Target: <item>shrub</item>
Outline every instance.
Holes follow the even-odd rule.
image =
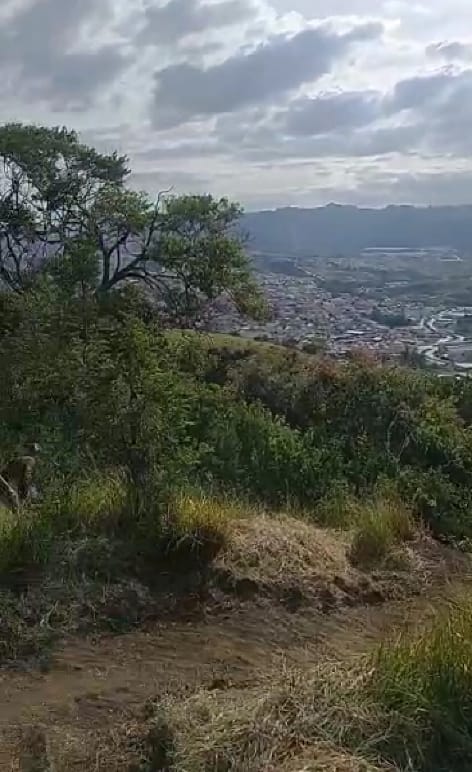
[[[352,493],[346,483],[334,481],[332,490],[316,505],[314,512],[314,519],[323,526],[334,528],[350,528],[358,520],[360,503]]]

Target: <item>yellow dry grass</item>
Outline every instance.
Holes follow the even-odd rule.
[[[287,583],[291,581],[312,581],[322,577],[326,579],[345,574],[350,568],[346,553],[349,539],[343,534],[322,529],[302,520],[286,515],[270,515],[262,513],[249,518],[231,522],[229,526],[227,548],[220,559],[221,563],[255,581],[273,582],[282,579]]]

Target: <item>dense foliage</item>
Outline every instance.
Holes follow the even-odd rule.
[[[4,273],[5,286],[0,295],[0,449],[5,460],[32,439],[44,448],[38,475],[42,495],[27,530],[5,525],[4,538],[17,546],[1,551],[7,563],[15,563],[33,543],[35,554],[48,555],[48,545],[57,537],[84,531],[83,507],[69,495],[73,489],[99,513],[87,521],[89,530],[117,530],[130,544],[137,538],[140,550],[151,550],[160,540],[170,504],[177,493],[196,488],[221,494],[231,492],[277,507],[292,504],[317,515],[330,510],[330,499],[374,497],[383,489],[401,496],[415,515],[423,518],[437,534],[458,538],[471,536],[472,461],[470,381],[437,380],[421,371],[384,365],[358,355],[345,364],[283,348],[215,338],[170,330],[183,320],[177,308],[153,302],[142,283],[109,280],[117,274],[124,234],[137,236],[149,231],[149,202],[125,189],[126,159],[100,156],[79,144],[76,135],[64,131],[11,126],[0,131],[0,149],[8,170],[3,195],[3,271],[16,264],[18,286]],[[253,309],[259,301],[239,239],[230,231],[238,209],[227,202],[185,197],[168,201],[164,211],[153,209],[160,236],[139,264],[145,272],[139,277],[134,266],[127,278],[144,278],[150,254],[162,270],[171,268],[175,279],[169,298],[184,300],[186,320],[199,318],[201,301],[226,292]],[[16,256],[28,241],[60,243],[60,248],[32,271]],[[108,515],[99,493],[111,489],[112,504]]]
[[[34,437],[45,449],[41,465],[42,488],[65,486],[90,470],[122,470],[129,482],[134,508],[143,516],[159,517],[174,490],[197,486],[212,490],[237,491],[277,507],[291,501],[309,510],[339,490],[364,498],[384,486],[396,489],[438,534],[469,536],[472,481],[471,400],[469,382],[443,381],[414,370],[382,365],[361,357],[344,364],[259,344],[214,345],[206,335],[164,331],[152,314],[148,319],[136,290],[126,289],[105,300],[92,294],[77,297],[48,279],[20,296],[3,294],[0,356],[3,366],[0,407],[1,447],[6,457]]]
[[[171,196],[161,193],[154,202],[146,195],[132,190],[125,185],[128,176],[127,159],[116,154],[103,155],[81,143],[75,133],[64,129],[8,124],[0,128],[0,158],[3,170],[0,186],[0,280],[12,291],[23,292],[46,270],[55,270],[59,261],[66,259],[78,279],[85,263],[88,280],[95,292],[105,293],[131,280],[146,284],[151,288],[154,302],[175,323],[191,325],[221,293],[225,292],[242,310],[262,311],[261,299],[249,272],[242,241],[234,227],[241,213],[240,208],[224,199],[215,200],[210,196]]]

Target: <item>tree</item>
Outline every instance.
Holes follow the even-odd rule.
[[[183,325],[190,325],[203,316],[209,304],[222,294],[228,295],[240,310],[257,315],[263,311],[261,296],[251,276],[242,238],[235,229],[242,210],[224,198],[215,201],[210,195],[173,197],[163,191],[154,202],[144,193],[134,191],[125,186],[129,173],[127,157],[116,154],[103,155],[81,143],[76,133],[65,129],[8,124],[0,128],[0,158],[3,163],[3,174],[0,180],[0,278],[5,286],[16,292],[24,292],[40,273],[47,273],[56,281],[63,270],[68,275],[79,275],[82,262],[87,262],[87,277],[94,264],[93,292],[100,296],[125,283],[137,282],[150,288],[154,302],[162,314]]]

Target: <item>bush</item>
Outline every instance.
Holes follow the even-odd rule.
[[[333,443],[319,448],[312,433],[293,429],[281,418],[276,417],[259,405],[248,405],[234,401],[234,397],[219,400],[209,415],[201,433],[205,443],[201,445],[200,466],[202,483],[219,483],[228,489],[251,495],[272,506],[284,505],[288,502],[311,506],[327,493],[340,471],[340,459]]]

